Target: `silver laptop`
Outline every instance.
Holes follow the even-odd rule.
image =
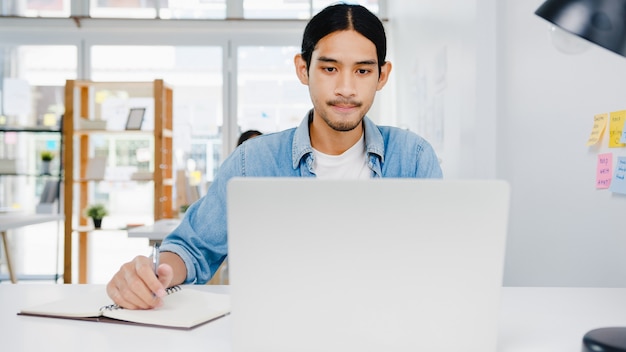
[[[509,204],[509,185],[502,181],[467,181],[402,179],[352,180],[323,180],[296,178],[249,178],[231,180],[228,189],[229,268],[232,305],[233,352],[354,351],[362,352],[385,351],[492,352],[496,350],[497,320],[502,279]]]

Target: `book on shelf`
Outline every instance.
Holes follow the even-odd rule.
[[[5,174],[13,174],[17,173],[17,161],[14,159],[9,159],[1,158],[0,161],[0,173]]]
[[[131,180],[140,181],[146,181],[153,180],[153,173],[149,171],[136,171],[131,174],[130,178]]]
[[[137,325],[181,329],[191,329],[229,314],[230,310],[230,296],[226,294],[221,294],[203,291],[183,286],[174,286],[167,290],[168,295],[163,298],[163,305],[154,309],[144,310],[134,310],[121,308],[113,303],[106,293],[104,288],[98,288],[88,294],[75,297],[71,297],[22,309],[17,315],[58,318]]]
[[[107,158],[102,156],[97,156],[89,159],[87,164],[86,175],[86,180],[103,180],[105,177]]]
[[[54,214],[58,212],[58,208],[56,202],[59,197],[59,181],[47,180],[41,193],[39,202],[36,206],[36,214]]]
[[[45,184],[42,192],[40,196],[40,204],[51,204],[55,202],[58,198],[59,194],[59,181],[52,181],[48,180]]]
[[[92,120],[84,118],[80,118],[78,121],[78,130],[106,130],[107,125],[107,121],[103,120]]]

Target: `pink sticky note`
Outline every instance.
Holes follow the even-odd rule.
[[[598,157],[597,169],[596,180],[596,189],[607,189],[610,187],[612,175],[612,153],[606,153],[604,154],[599,154]]]
[[[6,131],[4,141],[5,139],[5,144],[12,145],[16,144],[17,142],[17,133],[15,132],[7,132]]]

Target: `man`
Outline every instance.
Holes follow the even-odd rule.
[[[437,158],[430,144],[413,133],[396,128],[377,126],[365,116],[371,106],[377,91],[384,87],[391,71],[391,63],[385,61],[386,51],[386,39],[383,26],[378,18],[362,6],[339,4],[328,7],[312,18],[304,30],[302,52],[294,57],[296,72],[301,82],[308,86],[313,107],[298,127],[281,132],[256,137],[239,146],[223,163],[206,196],[191,206],[185,214],[180,226],[165,238],[162,244],[157,278],[154,274],[149,257],[139,256],[123,266],[107,285],[107,294],[120,306],[133,309],[146,309],[161,305],[166,287],[182,283],[204,283],[210,279],[227,255],[226,210],[226,186],[229,179],[236,176],[260,177],[376,178],[383,177],[441,178],[442,174]]]
[[[238,146],[249,139],[262,135],[262,132],[261,132],[257,130],[247,130],[243,132],[242,132],[239,138],[238,139],[236,146]]]

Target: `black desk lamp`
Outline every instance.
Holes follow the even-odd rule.
[[[547,0],[536,10],[535,14],[568,32],[616,53],[626,57],[626,0]],[[584,335],[582,352],[626,352],[626,327],[608,327],[592,330]]]
[[[562,29],[574,35],[612,51],[622,56],[626,56],[626,0],[546,0],[534,13]]]

